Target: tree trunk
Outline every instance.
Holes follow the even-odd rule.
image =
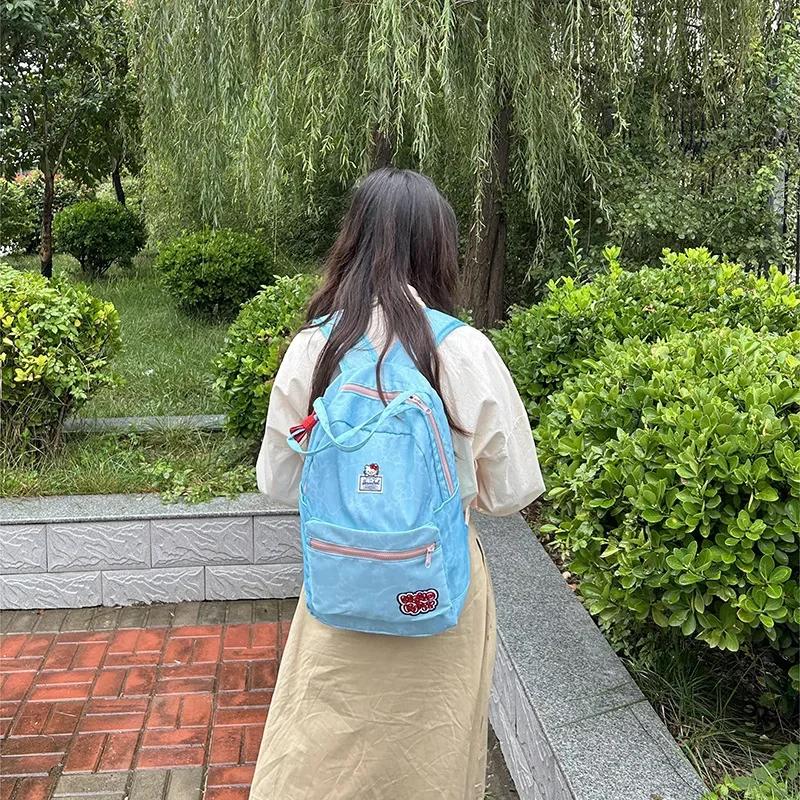
[[[126,205],[126,198],[121,179],[119,161],[114,160],[114,166],[111,174],[112,180],[116,195],[117,201],[124,206]]]
[[[393,155],[393,144],[389,135],[382,131],[375,125],[372,129],[371,136],[370,159],[371,169],[376,170],[385,167],[391,166]]]
[[[506,102],[499,111],[493,127],[491,157],[489,166],[483,180],[482,197],[477,219],[471,229],[464,266],[461,275],[461,299],[465,306],[472,310],[475,325],[480,328],[492,327],[502,319],[504,311],[503,285],[507,232],[506,216],[503,207],[504,195],[508,185],[510,140],[509,131],[512,114],[511,102]]]
[[[44,198],[41,225],[41,247],[40,252],[41,274],[48,278],[52,278],[52,267],[53,257],[52,234],[54,192],[54,173],[49,169],[45,169],[43,173],[44,183]]]

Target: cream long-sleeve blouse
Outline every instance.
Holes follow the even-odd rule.
[[[465,509],[471,506],[492,515],[505,515],[520,510],[543,493],[544,487],[528,417],[509,372],[488,338],[476,329],[464,325],[450,333],[439,347],[443,398],[468,436],[454,434],[454,447],[462,501]],[[274,504],[296,508],[303,458],[285,443],[290,429],[306,416],[314,367],[326,340],[318,328],[300,330],[290,345],[280,366],[272,388],[264,437],[257,463],[257,486]],[[367,336],[379,353],[385,339],[381,308],[376,304]],[[419,295],[409,287],[420,304]]]

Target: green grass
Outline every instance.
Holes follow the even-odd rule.
[[[0,466],[0,496],[34,496],[64,494],[91,494],[157,492],[168,500],[200,501],[223,495],[234,496],[244,491],[256,491],[253,449],[225,434],[179,430],[164,430],[145,433],[70,434],[56,453],[15,465]]]
[[[68,434],[55,452],[0,464],[0,496],[26,496],[155,492],[168,500],[198,501],[256,490],[253,447],[226,434],[166,429],[146,433]],[[213,388],[212,362],[222,348],[228,325],[191,318],[179,311],[159,284],[151,256],[140,255],[129,269],[112,268],[108,275],[89,282],[80,274],[76,260],[60,254],[54,258],[54,272],[88,283],[93,294],[114,304],[120,314],[123,350],[113,358],[112,366],[124,385],[97,394],[78,412],[81,417],[153,416],[222,413]],[[5,257],[19,269],[39,270],[37,256]]]
[[[210,322],[189,317],[177,309],[167,294],[160,286],[152,265],[152,256],[140,255],[128,270],[114,266],[105,277],[87,282],[95,295],[114,304],[120,314],[123,349],[112,361],[113,370],[123,379],[123,385],[97,394],[77,414],[82,417],[150,416],[223,413],[213,388],[212,363],[222,347],[228,324]],[[77,272],[77,263],[69,256],[57,255],[54,262],[54,272],[69,274],[72,278],[86,282]],[[21,268],[38,269],[38,257],[8,257],[8,261]]]
[[[794,722],[763,706],[760,701],[766,674],[775,668],[764,655],[722,652],[676,636],[655,633],[644,646],[623,657],[624,662],[647,699],[664,720],[679,745],[708,786],[713,786],[726,775],[739,776],[747,774],[770,759],[775,751],[794,740],[796,727]]]

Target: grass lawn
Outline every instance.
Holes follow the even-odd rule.
[[[70,434],[55,454],[29,462],[0,468],[0,496],[34,496],[64,494],[89,494],[158,492],[167,500],[201,501],[216,496],[234,495],[246,491],[256,491],[253,450],[248,445],[225,434],[179,430],[164,430],[144,433]]]
[[[95,295],[114,304],[120,314],[123,349],[113,360],[112,366],[124,381],[123,385],[97,394],[77,414],[82,417],[148,416],[206,414],[223,413],[212,387],[211,364],[223,345],[228,323],[213,323],[188,317],[176,308],[168,295],[160,286],[152,265],[152,256],[140,255],[128,270],[112,267],[106,277],[87,282]],[[70,256],[58,255],[53,266],[56,273],[67,273],[77,281],[86,281],[77,271],[77,263]],[[38,256],[6,258],[9,262],[20,268],[38,269]]]

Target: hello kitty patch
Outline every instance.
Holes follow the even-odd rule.
[[[365,465],[363,473],[359,477],[358,488],[358,492],[365,493],[383,493],[383,476],[380,475],[380,469],[378,463],[373,463]]]

